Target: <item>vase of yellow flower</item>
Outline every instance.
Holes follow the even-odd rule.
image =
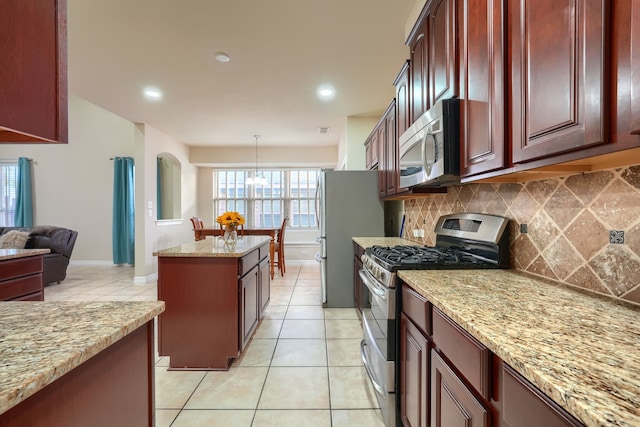
[[[217,217],[216,221],[222,226],[224,227],[224,233],[223,237],[225,244],[232,245],[237,244],[237,228],[245,223],[245,219],[237,212],[225,212],[225,213]]]

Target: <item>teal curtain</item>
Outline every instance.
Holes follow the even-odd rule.
[[[33,208],[32,185],[32,173],[31,160],[20,156],[18,164],[18,174],[16,200],[16,206],[14,222],[14,226],[19,227],[33,227]]]
[[[163,177],[164,173],[163,168],[163,160],[161,157],[157,157],[157,175],[156,179],[157,187],[157,198],[156,202],[157,208],[157,220],[164,219],[163,210],[162,211],[163,202],[162,198],[164,181]]]
[[[134,197],[135,190],[134,181],[134,160],[130,157],[114,157],[113,225],[112,229],[113,251],[114,264],[127,264],[134,265],[135,259],[134,255],[135,243],[135,227],[134,216],[135,212]]]

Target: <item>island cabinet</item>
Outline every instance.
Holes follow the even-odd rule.
[[[43,257],[42,252],[47,253],[49,250],[20,250],[21,254],[11,254],[9,259],[0,259],[0,301],[44,301],[43,280]],[[15,250],[0,250],[0,255],[4,252],[19,252]]]
[[[225,254],[215,239],[210,238],[186,245],[157,252],[158,258],[158,299],[166,302],[166,310],[159,318],[159,354],[169,356],[171,370],[227,370],[244,349],[251,338],[269,300],[270,275],[269,268],[269,237],[259,236],[244,236],[232,252]]]
[[[581,426],[582,424],[540,391],[449,317],[409,286],[401,283],[401,307],[399,341],[400,354],[399,358],[400,368],[399,388],[401,420],[405,427],[536,427],[540,426],[553,427]]]
[[[2,33],[0,40],[0,80],[3,84],[0,90],[0,142],[9,143],[68,143],[68,134],[66,24],[66,0],[35,1],[7,0],[2,2],[2,11],[0,15],[0,26]]]

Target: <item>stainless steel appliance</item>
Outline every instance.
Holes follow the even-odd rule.
[[[316,260],[320,263],[322,296],[322,302],[325,307],[355,307],[353,289],[353,236],[372,237],[384,237],[384,212],[383,205],[378,196],[378,171],[348,171],[324,170],[319,174],[317,200],[317,217],[319,221],[320,236],[316,239],[320,244],[320,252],[316,254]]]
[[[400,187],[424,186],[435,187],[441,187],[460,184],[460,160],[460,136],[460,108],[458,99],[440,100],[414,122],[400,137]]]
[[[484,214],[462,213],[440,216],[435,228],[437,244],[433,247],[421,246],[373,246],[366,249],[362,258],[363,266],[359,274],[365,286],[370,307],[363,309],[362,318],[364,339],[361,344],[361,356],[368,375],[373,386],[387,426],[400,426],[398,402],[396,398],[396,380],[399,376],[399,366],[396,362],[399,351],[398,334],[400,325],[397,321],[401,307],[400,294],[396,293],[397,271],[405,269],[509,268],[509,238],[506,218]]]

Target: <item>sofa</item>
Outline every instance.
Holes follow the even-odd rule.
[[[41,248],[50,249],[50,253],[44,255],[43,285],[62,282],[65,278],[70,259],[77,236],[77,231],[61,227],[53,226],[34,226],[32,227],[0,227],[0,238],[11,230],[23,231],[29,233],[29,237],[24,247],[26,249]]]

